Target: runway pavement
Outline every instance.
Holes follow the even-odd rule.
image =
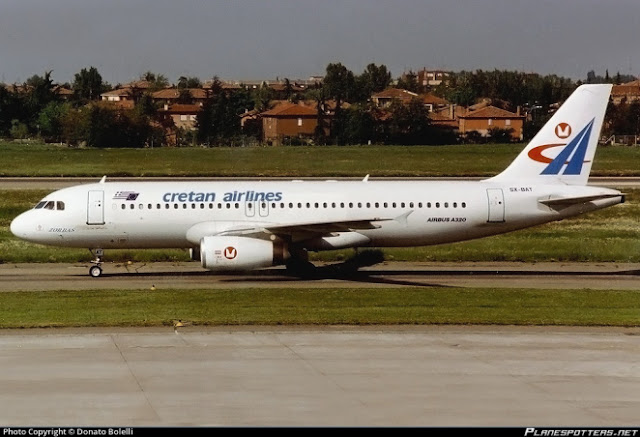
[[[0,426],[480,426],[637,427],[640,408],[640,366],[636,357],[640,346],[640,328],[593,328],[484,326],[266,327],[189,327],[179,328],[91,328],[0,331]],[[369,268],[350,277],[301,280],[286,276],[281,268],[240,275],[214,275],[194,263],[106,264],[104,278],[90,278],[84,264],[0,264],[0,291],[78,289],[139,289],[154,285],[158,288],[300,287],[487,286],[565,288],[617,288],[638,289],[640,274],[636,265],[569,263],[387,263]]]
[[[640,346],[640,330],[604,328],[484,327],[463,326],[380,327],[267,327],[155,329],[108,329],[0,331],[0,425],[5,426],[473,426],[637,427],[640,408],[640,368],[636,357]]]
[[[636,264],[594,263],[412,263],[388,262],[345,274],[337,273],[331,265],[320,265],[319,274],[311,280],[288,276],[283,267],[236,274],[215,274],[201,268],[198,262],[165,263],[104,264],[104,277],[92,278],[88,275],[89,264],[0,264],[0,292],[54,290],[147,289],[153,287],[157,289],[282,288],[312,288],[419,287],[450,286],[473,287],[566,289],[640,289],[640,266]]]

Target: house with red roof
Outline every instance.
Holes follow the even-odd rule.
[[[525,116],[520,115],[519,111],[515,113],[493,106],[489,105],[459,116],[459,132],[462,136],[466,136],[471,132],[477,132],[484,137],[489,136],[491,129],[497,128],[505,130],[512,130],[511,135],[514,140],[523,140],[523,128]]]
[[[317,109],[303,104],[297,104],[289,102],[281,102],[271,109],[260,114],[262,121],[262,140],[277,145],[282,144],[283,140],[288,137],[295,138],[313,137],[318,125],[318,116]],[[328,128],[329,124],[328,120],[325,129],[325,135],[329,134]],[[328,119],[331,116],[325,115]]]
[[[636,80],[634,81],[619,85],[615,85],[612,87],[611,96],[612,102],[617,105],[624,101],[627,103],[631,103],[634,101],[640,100],[640,80]]]

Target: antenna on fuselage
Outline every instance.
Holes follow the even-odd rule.
[[[106,177],[108,176],[104,175],[101,179],[99,183],[102,184],[104,184],[106,180]]]
[[[368,182],[369,178],[369,174],[367,174],[362,181],[363,182]]]

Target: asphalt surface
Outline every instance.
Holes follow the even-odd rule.
[[[371,328],[342,327],[252,328],[111,329],[0,331],[0,423],[5,426],[467,426],[638,427],[640,404],[639,330],[606,328],[480,327],[467,326],[383,327]]]
[[[640,265],[634,264],[600,263],[397,263],[389,262],[347,273],[335,269],[333,265],[319,265],[318,274],[314,278],[305,279],[289,276],[282,267],[237,274],[215,274],[201,268],[198,262],[179,263],[139,263],[129,264],[107,263],[103,265],[104,273],[101,278],[93,278],[88,275],[89,264],[0,264],[0,292],[58,290],[148,289],[297,288],[343,288],[428,287],[444,286],[561,289],[640,289]]]

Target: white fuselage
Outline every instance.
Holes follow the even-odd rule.
[[[352,222],[360,220],[375,223],[368,229],[354,229],[348,232],[327,233],[321,238],[311,235],[297,234],[290,243],[312,251],[349,247],[424,246],[472,239],[511,231],[565,218],[620,203],[624,198],[618,191],[590,186],[538,185],[527,183],[500,185],[487,181],[476,182],[445,181],[265,181],[193,182],[113,182],[84,185],[59,190],[47,196],[36,209],[29,210],[14,220],[10,228],[14,234],[29,241],[58,246],[92,248],[196,248],[203,235],[217,235],[230,229],[257,228],[291,224],[303,229],[305,224]],[[538,201],[558,196],[589,196],[604,194],[615,196],[558,208],[549,207]]]

